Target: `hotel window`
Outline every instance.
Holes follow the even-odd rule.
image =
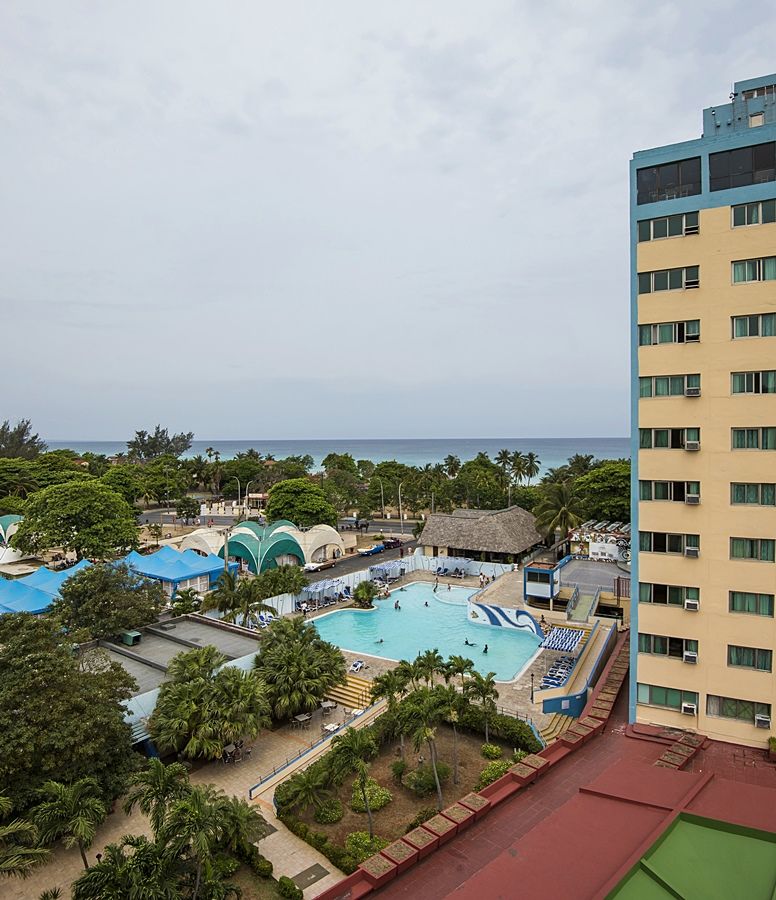
[[[700,589],[696,587],[656,584],[639,582],[639,603],[646,603],[683,607],[686,600],[699,602],[700,596]]]
[[[732,450],[750,449],[759,450],[776,450],[776,427],[757,427],[753,428],[734,428],[731,430],[732,434]]]
[[[738,505],[742,504],[751,505],[776,506],[776,484],[772,483],[731,483],[731,504]]]
[[[776,280],[776,256],[736,261],[732,262],[732,282],[736,284]]]
[[[683,554],[687,548],[699,549],[700,543],[699,534],[680,534],[644,531],[639,531],[639,551],[672,554]]]
[[[758,314],[732,317],[732,335],[733,339],[749,337],[770,336],[776,336],[776,313],[766,313],[764,314]]]
[[[729,591],[729,611],[735,613],[740,613],[770,617],[774,617],[774,595],[770,594],[736,591]]]
[[[776,561],[776,541],[773,539],[759,539],[736,537],[730,537],[730,559],[751,560],[772,562]]]
[[[756,715],[771,716],[771,705],[764,703],[717,696],[709,694],[707,698],[706,710],[707,715],[744,721],[754,724]]]
[[[701,161],[699,156],[684,160],[638,169],[636,174],[637,182],[637,205],[701,194]]]
[[[764,112],[758,112],[754,113],[750,113],[748,123],[750,128],[759,127],[763,126],[765,122]]]
[[[749,100],[760,97],[772,96],[776,95],[776,85],[763,85],[743,92],[743,98]]]
[[[646,346],[663,344],[697,342],[700,340],[700,320],[689,320],[689,321],[639,325],[639,346]]]
[[[638,653],[667,656],[678,659],[682,659],[685,652],[698,652],[698,641],[694,640],[639,633],[638,638]]]
[[[710,191],[716,191],[729,189],[753,184],[770,182],[776,180],[776,143],[771,142],[715,153],[709,155]]]
[[[697,288],[699,287],[699,266],[682,267],[641,273],[638,274],[638,293],[643,294]]]
[[[684,396],[687,389],[692,388],[699,389],[701,385],[701,374],[690,374],[688,375],[660,376],[641,377],[639,380],[640,398],[679,396]]]
[[[733,227],[738,227],[763,224],[776,222],[776,199],[762,201],[732,206],[732,219]]]
[[[550,584],[550,572],[540,572],[529,570],[526,574],[526,579],[528,582]]]
[[[761,649],[732,645],[728,645],[728,666],[753,669],[760,671],[772,672],[772,651],[768,649]]]
[[[699,233],[699,214],[698,211],[639,221],[638,226],[638,242],[643,242]]]
[[[639,480],[639,499],[643,501],[668,501],[685,502],[687,495],[700,496],[700,481],[661,481]]]
[[[731,390],[732,394],[771,394],[776,393],[776,370],[766,370],[768,371],[744,372],[737,372],[731,373]]]
[[[697,706],[698,696],[697,692],[686,691],[678,689],[638,683],[637,688],[637,702],[644,705],[659,706],[681,711],[682,703],[691,703]]]
[[[640,443],[640,449],[684,449],[689,441],[698,443],[700,439],[700,429],[693,427],[682,429],[639,429]]]

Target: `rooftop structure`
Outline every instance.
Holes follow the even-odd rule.
[[[0,614],[16,612],[24,612],[39,614],[45,612],[57,596],[63,583],[77,572],[90,565],[88,561],[82,560],[68,569],[56,571],[43,567],[28,575],[14,580],[0,579]]]
[[[774,678],[776,565],[776,404],[776,100],[776,74],[736,83],[728,102],[704,110],[701,138],[635,153],[631,165],[632,520],[634,531],[632,624],[639,637],[632,642],[631,720],[696,729],[717,738],[762,748],[770,733],[776,687]]]
[[[516,561],[542,541],[542,537],[536,529],[534,516],[520,507],[513,506],[502,510],[485,510],[459,509],[450,514],[432,514],[428,517],[420,539],[425,548],[424,553],[432,556],[483,557],[489,561],[506,562]]]

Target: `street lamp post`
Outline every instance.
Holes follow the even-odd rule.
[[[376,476],[380,484],[381,494],[381,499],[382,517],[385,521],[385,510],[384,491],[382,477]]]
[[[257,479],[250,479],[246,485],[245,491],[243,495],[243,504],[246,511],[246,515],[249,519],[249,512],[250,512],[248,503],[249,489],[250,485]]]
[[[403,482],[398,482],[398,504],[400,523],[400,530],[403,535],[404,532],[404,527],[402,510],[401,493],[401,489]]]
[[[530,696],[530,701],[533,705],[534,701],[534,674],[532,671],[530,678],[531,683]]]
[[[238,506],[242,505],[241,504],[241,486],[239,478],[240,477],[234,476],[236,481],[237,481],[238,491]]]

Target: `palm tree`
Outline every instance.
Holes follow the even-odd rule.
[[[341,772],[355,771],[356,777],[368,817],[370,839],[374,836],[373,816],[369,803],[367,791],[367,786],[369,771],[368,761],[377,755],[378,749],[375,739],[368,730],[350,727],[342,734],[336,736],[332,741],[333,766]]]
[[[372,695],[373,701],[384,697],[387,701],[388,711],[391,716],[395,717],[398,707],[398,700],[406,693],[407,682],[397,669],[393,669],[375,677],[372,682]],[[400,729],[400,751],[401,759],[404,759],[404,733]]]
[[[474,664],[472,660],[459,655],[453,655],[449,657],[447,665],[447,670],[450,675],[459,675],[461,678],[461,690],[465,691],[465,677],[474,670]]]
[[[458,712],[459,696],[457,691],[452,685],[440,686],[435,689],[446,718],[450,723],[453,729],[453,781],[456,786],[459,782],[458,765],[457,734],[457,725],[459,717]],[[471,662],[468,659],[463,662]]]
[[[537,527],[550,538],[558,531],[562,539],[566,537],[569,531],[580,523],[583,517],[583,501],[576,491],[574,481],[565,481],[557,483],[550,483],[542,486],[542,496],[534,511]]]
[[[193,858],[195,865],[195,882],[191,900],[198,900],[203,877],[208,881],[212,876],[214,860],[224,832],[225,818],[220,802],[220,795],[209,785],[195,785],[182,797],[172,803],[169,809],[164,831],[165,842],[178,853],[187,852]]]
[[[199,594],[194,588],[185,588],[177,591],[172,602],[174,610],[180,615],[197,611],[201,605],[201,599]]]
[[[496,464],[501,468],[504,487],[506,489],[509,479],[509,474],[511,467],[512,455],[509,450],[503,449],[497,452],[495,459]]]
[[[33,868],[43,863],[48,857],[49,851],[38,846],[38,830],[32,822],[17,818],[0,825],[0,876],[13,876],[25,878]],[[12,811],[12,802],[6,797],[0,794],[0,817],[6,818]]]
[[[39,895],[38,900],[58,900],[62,897],[61,890],[57,887],[45,890]]]
[[[443,672],[445,665],[444,660],[436,647],[432,650],[428,650],[418,655],[415,662],[422,674],[426,684],[430,686],[433,681],[434,676]]]
[[[520,451],[516,450],[512,452],[510,459],[510,464],[512,476],[518,483],[521,483],[526,474],[526,456]]]
[[[305,809],[311,806],[319,807],[330,793],[328,786],[328,774],[321,766],[311,766],[303,771],[297,773],[288,783],[289,785],[284,806],[291,810],[298,809]]]
[[[533,452],[528,452],[525,456],[525,475],[529,486],[531,482],[531,479],[535,477],[539,474],[541,466],[541,462],[537,454]]]
[[[411,736],[416,751],[420,750],[423,743],[427,744],[429,751],[429,756],[436,785],[438,810],[442,809],[443,799],[437,764],[436,729],[442,720],[445,708],[438,693],[434,690],[424,687],[419,689],[409,696],[401,708],[401,714],[403,721],[403,726]]]
[[[232,604],[231,608],[224,611],[223,620],[232,623],[237,623],[246,628],[258,628],[260,620],[258,616],[267,614],[276,615],[278,611],[272,606],[262,601],[266,598],[263,592],[262,584],[259,578],[244,578],[239,580],[235,591],[231,599]]]
[[[397,673],[404,679],[405,683],[411,685],[413,690],[417,689],[424,677],[424,672],[419,662],[419,658],[412,662],[405,660],[401,660],[396,668]]]
[[[40,790],[44,801],[33,810],[33,821],[40,831],[41,840],[47,843],[61,838],[65,847],[69,848],[77,845],[85,868],[89,868],[85,852],[92,844],[98,827],[106,817],[108,811],[99,796],[99,786],[94,778],[83,778],[69,785],[64,785],[54,781],[46,781]]]
[[[150,819],[154,835],[158,837],[162,830],[168,805],[173,801],[179,799],[185,795],[189,788],[188,770],[180,763],[173,763],[166,765],[157,758],[150,758],[145,769],[135,774],[132,780],[132,785],[123,804],[124,812],[130,816],[135,806]]]
[[[149,900],[181,900],[184,895],[180,889],[180,878],[183,870],[179,852],[159,842],[150,841],[144,836],[125,835],[120,844],[110,844],[105,847],[101,860],[86,871],[72,884],[72,900]]]
[[[446,473],[449,479],[455,478],[459,471],[460,471],[461,465],[460,459],[456,456],[451,454],[445,457],[443,464]]]
[[[496,702],[499,695],[495,683],[495,672],[489,672],[484,676],[475,670],[465,689],[466,695],[476,700],[483,709],[485,730],[485,741],[489,743],[489,718],[497,711]]]
[[[220,801],[220,806],[223,817],[223,832],[220,845],[231,853],[244,856],[252,845],[257,845],[269,832],[268,824],[257,808],[247,803],[244,799],[233,796],[224,796]]]

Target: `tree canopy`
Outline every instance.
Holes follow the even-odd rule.
[[[592,518],[602,520],[630,522],[630,489],[631,469],[630,460],[622,460],[606,460],[601,462],[587,473],[576,479],[575,486],[583,505],[585,519]]]
[[[177,458],[190,449],[194,435],[193,432],[174,434],[170,436],[167,428],[163,428],[157,423],[153,433],[142,430],[136,431],[133,439],[127,442],[129,455],[140,461],[145,462],[166,455],[170,455]]]
[[[266,513],[269,520],[287,519],[299,527],[308,527],[320,524],[326,524],[336,527],[337,519],[336,511],[326,497],[321,487],[306,478],[294,478],[276,483],[269,491]]]
[[[47,446],[43,440],[39,438],[38,434],[32,432],[31,422],[27,419],[21,419],[13,427],[7,419],[0,424],[0,457],[7,458],[14,458],[33,459],[46,450]]]
[[[65,581],[49,612],[81,639],[104,639],[117,635],[122,631],[156,621],[165,603],[165,596],[161,583],[137,575],[125,565],[105,564],[96,564],[78,572]]]
[[[37,492],[28,499],[24,517],[17,532],[12,538],[12,545],[23,551],[35,554],[53,547],[61,547],[75,552],[78,557],[107,558],[137,546],[138,531],[134,512],[124,498],[103,484],[95,481],[84,481],[53,485]]]
[[[45,781],[52,780],[70,784],[85,776],[95,777],[105,800],[112,800],[123,790],[126,777],[133,764],[129,727],[122,704],[131,696],[135,681],[121,666],[110,662],[102,651],[89,651],[76,654],[72,642],[63,637],[56,623],[47,617],[36,617],[28,614],[0,615],[0,733],[3,737],[3,751],[0,755],[0,783],[18,810],[25,810],[32,804]]]

